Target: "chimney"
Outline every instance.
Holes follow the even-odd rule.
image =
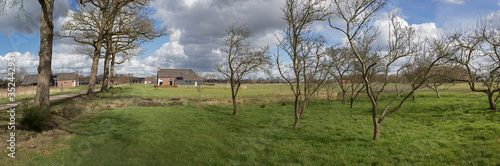
[[[78,78],[78,71],[77,69],[75,73],[76,75]]]
[[[160,67],[158,67],[158,71],[160,71]]]

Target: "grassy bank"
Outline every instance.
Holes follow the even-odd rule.
[[[360,97],[353,110],[337,101],[332,103],[324,102],[309,105],[305,114],[301,119],[298,130],[293,128],[293,103],[241,104],[239,116],[231,116],[231,106],[218,104],[205,106],[204,111],[194,106],[139,107],[133,105],[121,108],[108,108],[102,103],[109,103],[112,99],[104,99],[100,101],[85,101],[89,105],[94,105],[86,113],[71,121],[66,131],[56,130],[45,132],[30,140],[19,142],[18,158],[1,160],[0,165],[14,164],[25,165],[257,165],[496,165],[500,163],[500,113],[488,110],[486,95],[451,91],[441,92],[443,98],[437,99],[433,92],[424,90],[417,93],[417,100],[406,102],[402,109],[391,115],[382,125],[380,141],[372,141],[372,126],[369,100]],[[113,90],[114,96],[132,96],[147,97],[164,95],[181,96],[195,93],[190,89],[179,88],[162,91],[154,90],[143,93],[144,86],[133,86]],[[218,94],[223,88],[213,94],[224,99],[224,94]]]

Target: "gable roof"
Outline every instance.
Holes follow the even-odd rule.
[[[77,79],[77,75],[74,73],[61,73],[59,74],[54,74],[53,76],[55,81],[64,80],[75,80]]]
[[[57,81],[60,80],[76,80],[77,78],[77,77],[76,73],[60,73],[58,74],[53,74],[53,76],[50,81],[51,82]],[[38,74],[33,74],[35,75],[26,75],[23,80],[21,84],[24,85],[30,85],[36,83],[37,83],[38,79]]]
[[[145,81],[157,82],[156,81],[158,80],[154,77],[145,77]]]
[[[160,69],[158,72],[158,78],[170,78],[183,77],[184,80],[204,80],[199,76],[196,73],[190,69]]]
[[[36,75],[26,75],[23,80],[21,84],[24,85],[31,85],[33,83],[37,83],[38,74],[34,74]]]

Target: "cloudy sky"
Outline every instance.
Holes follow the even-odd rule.
[[[148,76],[156,74],[157,67],[165,68],[192,69],[198,73],[204,73],[215,72],[214,65],[221,62],[223,55],[221,50],[224,46],[225,30],[234,22],[246,24],[253,36],[250,40],[256,46],[262,46],[266,45],[275,46],[277,41],[275,36],[281,32],[285,25],[280,8],[284,5],[284,0],[155,0],[151,5],[155,12],[153,16],[159,26],[166,25],[172,33],[168,36],[156,39],[143,45],[141,54],[127,62],[117,66],[117,73],[132,73],[136,76]],[[500,16],[500,1],[496,0],[388,0],[388,4],[374,19],[372,23],[379,28],[384,37],[384,30],[387,30],[387,13],[397,9],[406,25],[415,27],[419,35],[426,36],[435,36],[439,33],[458,27],[466,27],[472,25],[478,18],[495,14]],[[25,1],[24,7],[30,18],[20,17],[17,8],[7,8],[6,14],[0,16],[0,73],[4,73],[7,66],[6,56],[16,55],[17,61],[17,66],[25,68],[29,74],[37,74],[39,43],[39,29],[40,5],[34,1],[30,3]],[[81,71],[86,75],[90,75],[91,61],[86,55],[77,55],[74,50],[75,46],[70,40],[54,40],[53,63],[52,69],[54,73]],[[65,14],[73,0],[56,0],[54,16],[56,30],[67,19]],[[318,23],[311,27],[314,31],[325,35],[328,39],[329,44],[333,45],[342,41],[343,36],[326,25]],[[98,72],[102,73],[102,63]]]

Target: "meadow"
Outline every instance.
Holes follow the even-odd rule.
[[[16,99],[16,101],[25,101],[34,98],[36,93],[36,87],[34,86],[21,86],[19,87],[15,87]],[[88,89],[88,86],[80,86],[78,87],[69,87],[63,88],[51,87],[50,90],[50,95],[55,95],[69,93],[81,91]],[[10,102],[7,97],[8,92],[6,87],[5,89],[0,89],[0,104],[8,103]]]
[[[292,127],[294,119],[293,104],[288,96],[292,95],[286,85],[274,85],[249,85],[240,92],[240,110],[237,116],[231,116],[230,93],[229,88],[206,88],[200,95],[195,88],[164,88],[157,89],[147,85],[122,86],[107,93],[100,93],[95,97],[84,96],[70,100],[53,103],[53,111],[61,111],[73,108],[82,109],[82,113],[69,120],[62,120],[57,128],[39,133],[21,131],[17,144],[16,159],[8,159],[5,148],[0,165],[198,165],[500,165],[500,112],[489,111],[485,94],[469,92],[464,85],[456,85],[441,93],[442,98],[438,99],[431,90],[423,89],[417,91],[416,101],[407,101],[402,108],[390,116],[382,125],[380,141],[372,141],[373,132],[369,100],[362,93],[352,109],[338,101],[328,102],[324,100],[309,104],[296,130]],[[383,102],[389,102],[389,94],[385,94]],[[3,130],[0,135],[1,139],[7,139]],[[2,122],[7,115],[1,114]]]

